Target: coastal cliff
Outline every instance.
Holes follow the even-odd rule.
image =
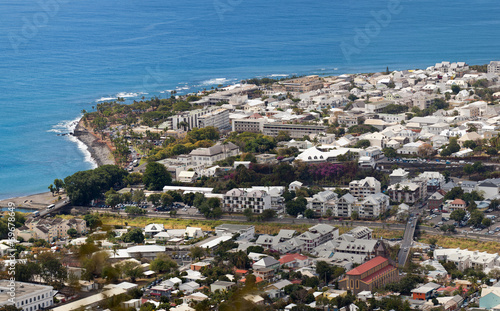
[[[98,166],[110,164],[115,164],[114,157],[112,153],[107,144],[101,141],[95,136],[86,129],[81,123],[81,120],[76,127],[72,135],[84,143],[87,147],[92,157],[96,162]]]

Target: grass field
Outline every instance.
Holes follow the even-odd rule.
[[[462,238],[458,238],[450,236],[437,236],[428,234],[424,234],[418,241],[425,243],[429,243],[429,239],[433,237],[438,239],[437,245],[444,248],[454,248],[467,249],[473,251],[483,251],[489,253],[500,253],[500,242],[489,242],[470,239]]]

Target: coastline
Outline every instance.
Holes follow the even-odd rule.
[[[74,130],[70,135],[75,137],[85,145],[98,166],[107,165],[109,164],[114,165],[115,163],[114,157],[111,150],[107,144],[99,139],[92,133],[88,129],[84,127],[82,119],[80,119],[77,125]]]

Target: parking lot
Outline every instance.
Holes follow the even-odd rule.
[[[464,220],[462,223],[458,223],[454,220],[448,219],[445,217],[443,217],[443,213],[439,212],[428,213],[424,216],[422,216],[422,220],[425,220],[427,223],[435,228],[439,228],[443,225],[454,225],[457,232],[466,234],[467,233],[474,233],[479,234],[500,236],[500,211],[485,210],[484,213],[485,217],[487,216],[492,219],[492,225],[488,228],[476,228],[469,225]],[[446,217],[448,213],[444,213]],[[467,216],[465,220],[468,220]]]

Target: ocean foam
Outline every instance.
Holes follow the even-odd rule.
[[[201,86],[215,85],[224,84],[228,82],[229,82],[229,80],[225,78],[216,78],[212,79],[206,80],[201,83]]]
[[[117,97],[101,97],[101,98],[96,100],[95,102],[102,102],[109,101],[113,101],[117,99]]]
[[[96,168],[98,166],[96,161],[93,159],[91,154],[86,145],[76,137],[72,135],[82,116],[80,116],[73,120],[66,120],[62,121],[55,125],[54,125],[52,129],[46,132],[53,132],[59,134],[66,134],[65,137],[70,141],[76,144],[78,149],[84,156],[84,162],[89,162],[92,166],[92,168]]]

